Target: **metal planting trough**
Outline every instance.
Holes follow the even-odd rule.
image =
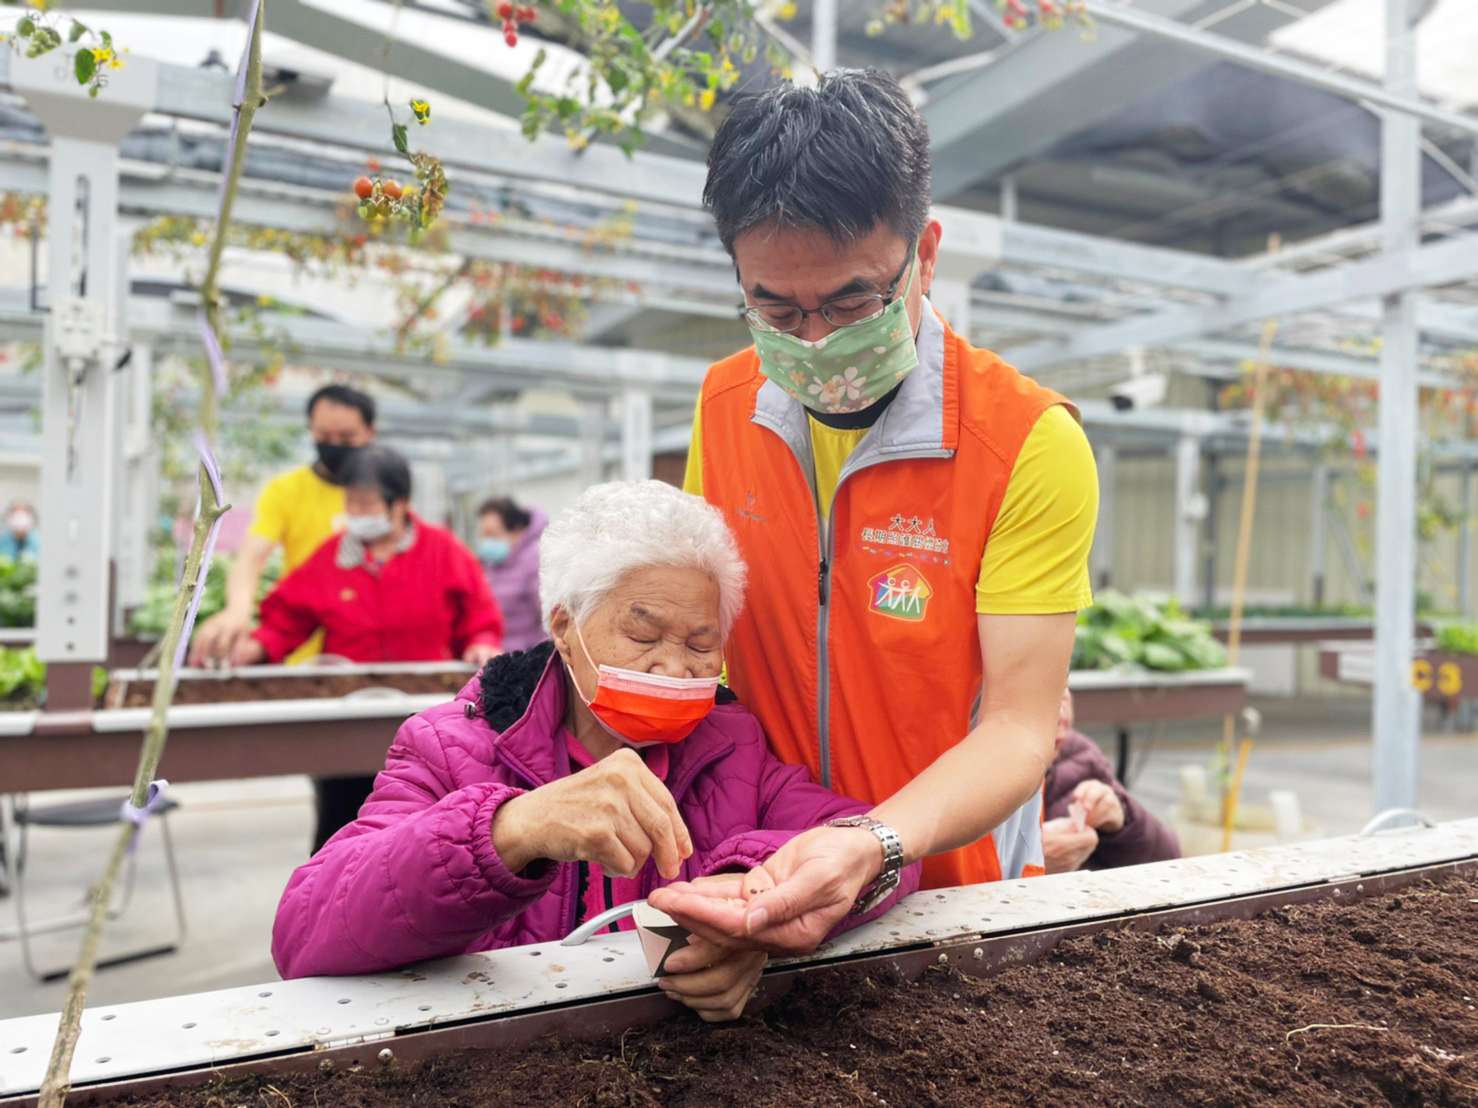
[[[655,990],[635,932],[621,932],[575,947],[540,944],[441,961],[375,977],[304,979],[88,1010],[72,1072],[75,1104],[105,1103],[116,1097],[255,1073],[415,1061],[449,1050],[471,1047],[517,1048],[553,1030],[570,1037],[591,1037],[670,1016],[676,1005]],[[1067,936],[1113,927],[1158,928],[1250,917],[1278,905],[1383,892],[1425,878],[1478,869],[1478,818],[1429,827],[1179,860],[1111,871],[1087,872],[914,894],[874,924],[857,929],[803,959],[775,962],[762,979],[760,1001],[780,996],[799,975],[841,962],[884,963],[911,976],[934,964],[949,964],[976,976],[1039,959]],[[46,1015],[0,1021],[0,1105],[31,1104],[44,1074],[58,1017]]]

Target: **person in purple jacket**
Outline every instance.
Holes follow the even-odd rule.
[[[489,586],[503,614],[505,622],[504,647],[509,651],[527,649],[545,640],[539,589],[539,552],[541,536],[548,524],[548,517],[537,507],[522,507],[509,497],[487,500],[479,509],[479,539],[476,549]]]
[[[1140,803],[1117,778],[1107,758],[1091,739],[1075,730],[1072,692],[1064,690],[1058,721],[1055,756],[1045,776],[1043,834],[1046,869],[1049,874],[1082,869],[1097,870],[1179,858],[1181,853],[1175,835]]]
[[[273,933],[273,957],[282,976],[371,974],[427,959],[563,938],[583,920],[675,880],[712,879],[747,897],[746,875],[798,832],[867,810],[866,804],[838,796],[772,756],[758,721],[719,685],[725,635],[742,607],[745,568],[719,511],[671,486],[650,482],[595,485],[545,531],[540,581],[551,642],[494,659],[451,701],[404,722],[360,815],[292,875],[279,905]],[[710,1021],[737,1018],[766,962],[765,953],[721,948],[696,937],[668,959],[660,987]],[[917,865],[905,869],[899,889],[869,913],[849,916],[839,929],[876,917],[919,883]]]

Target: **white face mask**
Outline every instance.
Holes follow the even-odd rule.
[[[383,512],[373,515],[346,515],[345,520],[345,529],[346,533],[363,543],[372,543],[387,537],[395,530],[388,513]]]

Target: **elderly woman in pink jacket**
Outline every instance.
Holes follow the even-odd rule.
[[[674,881],[748,873],[800,830],[866,811],[867,805],[834,794],[771,755],[758,722],[719,685],[725,635],[741,608],[745,568],[722,516],[702,500],[655,481],[592,487],[544,533],[540,585],[551,642],[492,660],[453,702],[422,713],[403,724],[361,814],[293,874],[281,900],[274,929],[273,956],[283,977],[372,973],[426,959],[562,938],[583,920]],[[697,938],[668,959],[660,986],[710,1021],[738,1017],[765,963],[765,953],[723,949]],[[846,927],[875,916],[917,885],[917,867],[908,867],[897,891],[868,912],[849,915]],[[731,875],[732,891],[743,896],[743,882]]]

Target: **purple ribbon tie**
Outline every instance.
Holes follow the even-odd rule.
[[[147,819],[163,807],[168,784],[166,779],[158,779],[151,782],[145,804],[141,807],[133,805],[131,795],[123,800],[120,810],[120,819],[133,824],[134,828],[127,852],[132,855],[136,847],[139,835]]]

